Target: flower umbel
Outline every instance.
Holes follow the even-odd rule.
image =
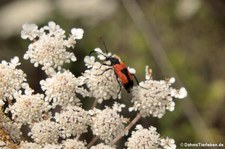
[[[176,149],[175,141],[174,140],[167,137],[162,139],[160,137],[159,133],[157,132],[155,127],[151,126],[147,129],[144,128],[140,125],[136,125],[136,131],[133,131],[131,136],[128,140],[126,144],[126,145],[128,148],[129,149],[159,149],[162,147],[165,149]]]
[[[39,144],[44,145],[42,144],[53,143],[57,143],[59,138],[59,125],[56,123],[49,120],[45,120],[37,123],[34,123],[33,127],[31,128],[31,132],[29,134],[34,141]]]
[[[19,91],[20,89],[25,88],[27,87],[26,80],[26,74],[20,69],[15,68],[19,65],[20,65],[18,57],[13,57],[15,58],[11,59],[11,62],[2,61],[0,64],[0,100],[5,101],[14,99],[13,98],[15,93]]]
[[[128,140],[126,144],[126,145],[128,148],[129,149],[159,149],[159,145],[160,137],[159,133],[156,132],[156,128],[151,126],[147,129],[144,129],[141,125],[137,125],[136,127],[136,131],[133,131],[131,136]]]
[[[96,109],[89,111],[92,120],[91,123],[91,128],[94,134],[100,137],[100,139],[104,140],[106,144],[107,143],[108,143],[119,134],[123,136],[126,132],[124,130],[125,127],[124,124],[127,123],[127,119],[122,116],[121,116],[117,113],[120,112],[122,107],[126,106],[124,105],[119,105],[115,103],[112,109],[108,107],[104,107],[106,108],[103,110]]]
[[[103,100],[107,100],[111,98],[115,99],[120,98],[120,85],[118,81],[112,68],[112,67],[104,65],[103,65],[99,62],[95,62],[95,58],[93,57],[85,57],[85,65],[90,69],[88,69],[84,72],[83,76],[80,77],[80,81],[81,79],[84,85],[85,84],[90,92],[90,96],[93,97],[98,100],[98,103],[102,103]]]
[[[16,101],[12,106],[8,107],[12,114],[12,119],[18,123],[27,124],[32,124],[35,122],[41,121],[43,120],[51,114],[49,113],[50,107],[48,103],[44,101],[44,95],[40,94],[34,94],[28,93],[24,95],[19,94],[17,95],[16,96]],[[24,110],[25,109],[27,110]]]
[[[173,97],[178,98],[183,98],[187,96],[186,91],[183,87],[178,91],[169,86],[171,86],[175,81],[174,78],[172,78],[168,80],[159,80],[161,81],[152,80],[150,76],[146,75],[148,79],[144,82],[140,82],[139,86],[134,87],[132,91],[133,98],[132,98],[131,102],[134,103],[133,107],[129,109],[131,110],[140,111],[141,115],[144,117],[152,115],[153,117],[157,117],[160,118],[165,114],[166,110],[173,111],[175,107],[175,102],[173,101]],[[146,74],[149,74],[149,71],[147,71]]]
[[[68,71],[64,71],[66,72],[59,72],[55,74],[51,77],[41,81],[40,82],[42,90],[45,91],[46,96],[45,99],[47,102],[51,103],[54,108],[57,105],[64,107],[68,105],[74,105],[78,104],[80,100],[77,98],[76,94],[76,90],[78,87],[78,81],[76,77],[70,72]]]
[[[73,53],[67,52],[67,48],[72,47],[74,46],[76,42],[75,39],[81,39],[83,35],[82,29],[79,29],[78,33],[74,35],[72,33],[68,39],[67,41],[66,37],[65,32],[64,30],[60,28],[60,26],[51,21],[47,24],[49,25],[43,27],[38,30],[36,25],[32,24],[25,24],[21,33],[22,38],[24,39],[28,38],[33,41],[30,45],[29,44],[28,50],[24,56],[25,59],[30,59],[30,62],[33,63],[36,68],[38,65],[41,65],[43,70],[48,74],[50,74],[54,73],[55,69],[59,71],[64,63],[68,63],[72,61],[76,61],[76,57]]]
[[[89,123],[90,123],[90,118],[88,114],[88,112],[81,108],[77,106],[67,106],[66,109],[59,114],[60,113],[56,113],[55,117],[56,121],[59,125],[60,130],[61,134],[61,137],[66,138],[70,137],[71,136],[78,136],[86,132],[87,132],[87,128]]]

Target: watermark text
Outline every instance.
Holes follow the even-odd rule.
[[[198,148],[199,147],[204,148],[202,147],[209,148],[215,148],[213,147],[217,148],[215,147],[220,148],[221,148],[225,147],[223,143],[207,143],[199,142],[195,143],[185,142],[181,142],[180,145],[180,147],[193,148],[194,147]]]

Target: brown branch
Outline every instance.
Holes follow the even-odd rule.
[[[88,149],[100,138],[97,136],[95,136],[92,140],[87,146],[87,149]]]
[[[137,122],[141,117],[141,115],[139,112],[136,116],[129,124],[124,130],[125,132],[130,130]],[[118,136],[114,138],[114,140],[109,144],[113,145],[114,144],[123,137],[120,133]]]

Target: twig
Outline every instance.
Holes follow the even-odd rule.
[[[93,103],[91,109],[95,108],[97,104],[98,99],[96,98]]]
[[[139,112],[136,116],[129,124],[125,129],[124,132],[125,130],[125,132],[130,130],[137,122],[141,117],[141,115]],[[116,143],[116,142],[122,138],[122,136],[120,133],[119,135],[114,138],[114,139],[110,144],[112,145]]]
[[[99,137],[97,136],[95,136],[92,140],[87,146],[87,149],[88,149],[97,141]]]

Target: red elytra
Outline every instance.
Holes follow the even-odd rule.
[[[119,64],[114,64],[113,67],[115,73],[117,77],[120,81],[121,83],[128,93],[130,93],[131,88],[132,90],[133,84],[133,78],[126,65],[124,62],[120,62]]]

